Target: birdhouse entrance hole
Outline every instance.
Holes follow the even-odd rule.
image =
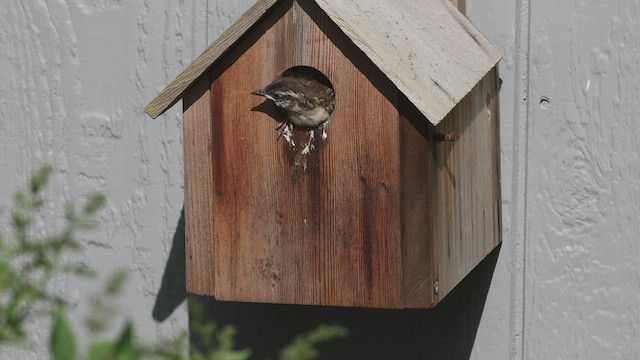
[[[284,121],[293,128],[300,130],[312,130],[322,125],[335,109],[335,91],[333,85],[326,75],[317,69],[309,66],[294,66],[284,71],[269,84],[262,88],[252,92],[252,95],[257,95],[265,97],[270,106],[275,104],[285,118],[277,121]],[[265,113],[273,117],[273,112],[265,111],[265,105],[254,109]],[[296,119],[296,114],[301,116]]]
[[[269,84],[254,91],[250,94],[265,98],[264,102],[251,110],[262,112],[277,121],[278,140],[283,139],[295,155],[291,163],[293,167],[292,178],[295,182],[298,172],[307,170],[307,157],[318,147],[322,146],[316,142],[316,131],[320,134],[322,143],[328,139],[327,129],[329,124],[329,119],[335,108],[335,91],[333,85],[326,75],[317,69],[309,66],[295,66],[287,69],[274,79]],[[307,140],[301,141],[301,135],[305,135]]]
[[[279,77],[294,77],[303,79],[314,80],[334,90],[333,85],[327,76],[319,70],[315,68],[308,66],[294,66],[284,71]]]

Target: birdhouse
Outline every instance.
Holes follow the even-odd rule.
[[[429,308],[435,306],[501,241],[499,156],[498,73],[499,52],[450,2],[443,0],[402,1],[394,0],[260,0],[213,43],[145,108],[154,119],[182,98],[184,111],[186,258],[187,291],[227,301],[391,308]],[[297,109],[307,110],[321,105],[321,124],[299,125],[294,120]],[[292,77],[295,88],[279,88],[280,94],[263,95],[275,80]],[[279,96],[307,97],[304,104],[287,105]],[[307,94],[305,88],[317,84],[323,91]]]

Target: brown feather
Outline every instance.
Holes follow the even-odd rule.
[[[290,121],[296,125],[301,126],[316,126],[327,120],[329,116],[333,111],[335,107],[335,94],[333,89],[322,82],[315,79],[311,73],[299,72],[286,72],[263,89],[255,91],[252,94],[266,97],[274,102],[278,107],[282,108],[288,112]]]

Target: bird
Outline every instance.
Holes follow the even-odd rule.
[[[335,108],[335,92],[327,78],[320,72],[312,68],[301,66],[286,71],[264,88],[253,91],[252,95],[261,96],[271,101],[286,113],[286,120],[275,129],[281,131],[278,138],[285,132],[289,132],[289,126],[299,129],[310,131],[310,144],[313,139],[315,129],[324,124],[325,130],[327,122]],[[290,142],[290,131],[288,138],[286,133],[285,138]],[[327,139],[325,131],[322,138]]]

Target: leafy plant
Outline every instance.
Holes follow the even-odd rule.
[[[319,327],[306,334],[297,336],[290,345],[283,349],[280,353],[279,360],[314,360],[320,358],[320,354],[316,346],[322,343],[329,342],[341,337],[346,337],[350,334],[347,329],[343,327],[335,325],[320,325]]]
[[[91,196],[78,214],[72,205],[67,206],[65,212],[65,226],[59,233],[39,239],[32,234],[34,226],[45,204],[41,192],[46,185],[51,171],[51,167],[44,167],[31,178],[28,191],[15,193],[14,205],[11,215],[12,238],[8,239],[0,232],[0,343],[23,344],[27,338],[24,328],[26,319],[64,307],[65,300],[48,291],[48,286],[54,276],[64,274],[83,276],[92,276],[91,271],[82,266],[64,263],[62,259],[64,253],[77,251],[81,245],[75,240],[77,232],[93,229],[97,224],[91,219],[103,205],[105,201],[104,195]]]
[[[85,321],[86,327],[95,338],[85,351],[79,351],[74,330],[67,321],[66,300],[48,290],[54,277],[61,275],[88,277],[96,275],[88,268],[63,261],[66,255],[81,250],[81,244],[76,240],[79,233],[93,229],[98,225],[94,218],[106,202],[105,196],[99,194],[91,195],[78,212],[73,204],[67,205],[64,214],[65,224],[59,232],[51,236],[38,236],[35,227],[45,207],[45,200],[42,194],[52,171],[51,167],[46,166],[32,176],[28,190],[16,193],[10,221],[11,230],[10,237],[0,232],[0,346],[24,346],[30,341],[24,326],[32,319],[42,316],[51,316],[49,350],[52,360],[72,360],[77,359],[100,360],[133,360],[149,358],[175,360],[246,360],[252,355],[250,349],[236,350],[234,342],[235,327],[229,326],[219,329],[212,323],[204,323],[192,320],[192,330],[203,342],[202,351],[188,352],[188,339],[186,331],[173,341],[164,342],[158,345],[144,346],[137,341],[133,324],[128,321],[113,339],[104,339],[104,333],[109,327],[118,309],[113,305],[126,280],[125,272],[117,272],[108,279],[101,292],[89,298],[90,312]],[[307,334],[296,337],[293,342],[279,353],[278,360],[312,360],[320,358],[316,345],[349,335],[344,327],[323,325]],[[197,308],[192,308],[192,318],[200,319]]]

